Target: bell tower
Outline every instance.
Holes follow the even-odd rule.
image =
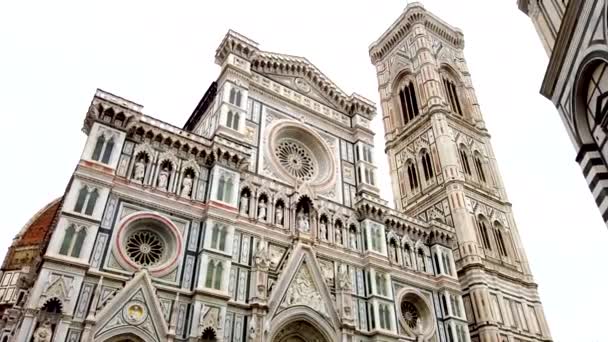
[[[370,46],[370,58],[376,68],[385,130],[386,152],[388,156],[395,204],[396,208],[406,214],[428,221],[434,220],[455,228],[458,240],[454,248],[460,284],[464,293],[463,299],[468,321],[471,341],[513,341],[519,339],[549,342],[551,338],[540,301],[504,188],[490,141],[463,54],[464,36],[460,30],[449,25],[428,11],[420,3],[412,3],[379,39]]]

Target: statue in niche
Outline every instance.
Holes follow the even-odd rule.
[[[255,315],[254,314],[250,323],[250,327],[248,333],[248,342],[255,342],[257,338],[257,331],[256,326],[257,324]]]
[[[423,252],[420,250],[417,254],[417,258],[418,268],[420,271],[426,271],[426,267]]]
[[[340,227],[336,227],[336,231],[335,233],[336,237],[336,241],[334,241],[338,244],[342,244],[342,232]]]
[[[241,204],[240,213],[243,215],[247,215],[249,211],[249,197],[247,193],[243,193],[243,194],[241,197]]]
[[[166,191],[168,182],[169,176],[169,171],[167,167],[164,167],[162,171],[159,174],[158,183],[158,187]]]
[[[410,248],[408,248],[404,250],[405,265],[407,267],[411,267],[412,264],[411,259],[411,253],[409,249]]]
[[[145,169],[146,165],[144,157],[142,157],[135,163],[134,168],[134,179],[138,182],[143,183],[144,178],[145,174]]]
[[[326,220],[321,220],[320,223],[319,227],[319,231],[320,239],[325,240],[326,240],[327,232],[327,225],[325,221]]]
[[[264,239],[262,238],[258,243],[258,247],[256,253],[254,257],[254,265],[260,269],[267,270],[270,264],[270,259],[269,254],[266,247],[266,243]]]
[[[281,204],[280,204],[276,206],[275,220],[276,224],[280,226],[283,226],[283,208]]]
[[[297,216],[297,226],[299,231],[306,233],[308,233],[310,229],[308,215],[302,211],[300,211]]]
[[[184,197],[188,197],[192,188],[193,179],[192,178],[190,175],[186,175],[184,179],[183,180],[182,185],[181,196]]]
[[[354,230],[350,230],[350,247],[355,250],[357,249],[357,241],[356,232]]]
[[[258,220],[264,221],[266,219],[267,209],[267,205],[265,200],[263,199],[262,198],[259,202],[258,207]]]
[[[51,327],[49,322],[47,319],[42,325],[38,327],[34,333],[33,340],[35,342],[49,342],[51,341],[52,333]]]

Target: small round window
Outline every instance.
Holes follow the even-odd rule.
[[[411,329],[415,329],[417,327],[420,316],[419,312],[415,305],[408,301],[403,301],[401,304],[401,311],[403,318],[406,323]]]

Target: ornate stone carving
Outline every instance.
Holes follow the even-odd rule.
[[[323,299],[319,291],[316,287],[314,281],[306,264],[303,264],[290,285],[286,293],[282,306],[291,307],[291,306],[302,305],[308,306],[325,316],[328,316],[328,312]]]
[[[51,341],[52,333],[51,326],[49,322],[45,321],[41,326],[37,328],[35,332],[34,331],[33,340],[35,342],[49,342]]]

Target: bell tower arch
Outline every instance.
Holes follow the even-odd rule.
[[[520,338],[535,330],[533,340],[546,341],[550,338],[539,297],[528,264],[495,159],[489,135],[484,122],[464,56],[464,36],[460,30],[449,25],[428,11],[419,2],[408,5],[397,21],[370,46],[370,56],[377,72],[378,86],[383,114],[387,153],[396,209],[427,222],[441,217],[441,222],[453,227],[458,240],[454,247],[459,280],[462,286],[471,339],[477,341],[502,341],[509,336]],[[511,333],[509,326],[521,328],[522,335]]]

